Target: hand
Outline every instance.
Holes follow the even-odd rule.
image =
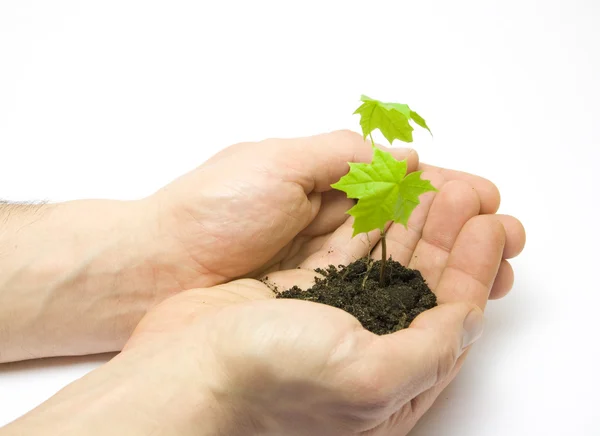
[[[510,216],[480,215],[481,199],[467,183],[457,180],[445,183],[441,174],[428,168],[427,176],[441,191],[427,194],[411,218],[408,231],[399,225],[388,232],[390,254],[401,262],[420,269],[437,296],[440,306],[419,316],[407,330],[380,337],[365,331],[353,317],[337,309],[304,301],[272,300],[273,293],[261,282],[246,279],[207,289],[191,290],[165,301],[142,320],[122,354],[139,353],[162,361],[177,373],[196,362],[202,362],[201,373],[182,377],[187,387],[180,386],[181,397],[169,407],[181,407],[194,401],[193,393],[200,390],[190,380],[210,380],[212,396],[219,399],[219,411],[232,411],[223,430],[227,434],[353,435],[406,434],[460,369],[465,356],[465,348],[481,334],[481,312],[494,285],[498,295],[502,294],[506,261],[521,251],[525,241],[522,225]],[[315,272],[305,268],[328,265],[332,258],[362,257],[371,249],[367,239],[350,238],[349,224],[345,224],[322,243],[321,247],[301,262],[302,269],[281,270],[269,274],[269,279],[282,288],[293,285],[310,286]]]
[[[151,269],[161,282],[155,286],[163,291],[163,296],[194,287],[207,287],[240,277],[256,277],[266,272],[304,267],[311,268],[318,265],[347,263],[365,255],[369,246],[379,240],[378,233],[351,239],[351,222],[345,213],[354,203],[342,193],[329,187],[348,171],[347,162],[369,162],[372,152],[370,144],[356,133],[340,131],[333,133],[298,139],[273,139],[255,143],[238,144],[224,150],[195,170],[173,182],[148,199],[155,229],[149,237],[160,245],[162,253]],[[458,226],[469,217],[482,213],[495,213],[499,204],[499,193],[492,183],[479,177],[425,165],[421,165],[426,177],[432,179],[437,188],[450,184],[445,196],[466,195],[469,207],[465,214],[460,211],[448,225]],[[497,283],[492,293],[492,297],[504,295],[512,286],[512,271],[508,262],[503,262]],[[418,168],[418,156],[413,150],[392,148],[391,152],[399,159],[408,158],[409,172]],[[413,226],[409,242],[415,245],[429,207],[421,207],[420,229]],[[520,224],[500,216],[502,223],[519,228],[509,229],[511,235],[521,232]],[[391,243],[403,235],[402,226],[395,226],[390,233]],[[422,200],[427,204],[434,198],[430,195]],[[405,251],[400,260],[409,260]]]
[[[161,241],[162,246],[171,247],[165,265],[159,265],[157,269],[167,269],[179,264],[177,279],[183,289],[210,286],[243,276],[253,276],[270,269],[290,268],[319,248],[328,237],[348,219],[345,213],[353,203],[341,192],[332,190],[330,186],[348,171],[348,161],[369,161],[372,153],[371,146],[357,134],[350,132],[336,132],[307,138],[266,140],[258,143],[242,143],[227,148],[196,169],[165,187],[150,199],[157,211],[155,220],[161,224],[154,238]],[[416,169],[419,157],[413,150],[393,149],[397,159],[408,158],[410,171]]]
[[[106,434],[205,436],[221,434],[231,436],[275,435],[312,436],[405,435],[457,371],[457,359],[481,333],[481,310],[468,304],[444,304],[420,315],[407,330],[384,336],[377,336],[363,329],[354,317],[338,309],[298,300],[260,300],[210,309],[202,302],[210,290],[187,291],[162,304],[162,308],[147,318],[125,350],[110,362],[68,386],[42,405],[0,431],[1,436],[30,434],[61,435],[102,435]],[[257,295],[256,282],[248,280],[222,286],[221,291]],[[152,318],[160,320],[172,309],[183,309],[189,316],[171,318],[170,330],[156,331]]]
[[[428,408],[438,394],[454,375],[458,359],[467,347],[480,336],[482,325],[481,309],[465,303],[445,304],[419,316],[408,329],[389,335],[377,336],[363,329],[356,319],[341,310],[318,304],[295,300],[274,300],[256,301],[207,310],[202,301],[206,294],[200,290],[174,297],[190,317],[183,322],[175,322],[170,331],[157,332],[152,321],[146,319],[122,355],[139,354],[151,359],[150,366],[158,368],[158,361],[178,378],[164,383],[178,383],[177,388],[168,388],[179,393],[166,407],[168,416],[174,416],[173,410],[189,410],[191,404],[203,404],[196,394],[215,399],[206,409],[198,408],[188,421],[158,422],[153,430],[160,434],[161,427],[190,428],[190,434],[204,434],[201,419],[206,410],[220,410],[222,426],[212,434],[242,435],[339,436],[362,435],[405,435]],[[243,282],[224,286],[221,291],[239,295],[259,292],[254,283]],[[198,316],[193,318],[191,306],[198,306]],[[140,360],[131,369],[148,365]],[[166,314],[157,312],[154,320]],[[195,429],[189,422],[199,423]]]

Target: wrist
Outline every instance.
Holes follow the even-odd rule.
[[[140,201],[146,218],[144,232],[146,236],[145,254],[153,273],[154,282],[161,301],[177,292],[197,288],[205,288],[226,282],[232,278],[217,271],[223,262],[206,262],[222,255],[215,247],[221,245],[218,238],[206,233],[201,217],[206,215],[205,203],[211,202],[197,199],[191,203],[187,198],[182,199],[177,193],[172,193],[167,186],[153,195]],[[216,206],[212,203],[213,211]]]
[[[119,350],[137,323],[156,299],[151,269],[146,261],[145,218],[140,202],[85,200],[43,206],[35,215],[24,219],[14,215],[8,219],[0,240],[0,248],[4,255],[0,261],[0,362],[58,355],[83,354]]]

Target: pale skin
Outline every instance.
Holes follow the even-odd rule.
[[[440,301],[440,306],[419,316],[407,330],[380,337],[365,331],[353,317],[337,309],[303,301],[274,300],[272,291],[257,279],[265,275],[281,289],[294,284],[306,287],[314,280],[314,267],[345,263],[370,254],[379,255],[379,232],[352,237],[351,222],[345,212],[353,202],[329,187],[348,171],[347,161],[370,161],[371,145],[349,131],[310,137],[233,145],[148,198],[133,202],[83,201],[38,207],[4,206],[0,229],[0,362],[61,355],[74,355],[123,350],[115,359],[59,392],[47,402],[0,431],[0,435],[27,434],[232,435],[405,435],[458,372],[470,345],[482,334],[482,311],[489,298],[502,298],[512,288],[513,272],[507,260],[519,254],[525,243],[524,229],[516,218],[495,214],[501,199],[493,183],[476,176],[419,164],[415,151],[392,149],[397,158],[408,158],[410,171],[420,168],[440,191],[423,195],[407,229],[395,224],[388,229],[387,251],[395,259],[421,271]]]

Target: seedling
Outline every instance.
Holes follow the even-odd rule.
[[[407,226],[410,216],[419,203],[419,196],[429,191],[438,191],[428,180],[421,179],[422,170],[407,174],[407,160],[397,160],[391,154],[376,147],[371,133],[378,128],[391,146],[396,139],[405,142],[413,142],[413,129],[409,121],[431,132],[424,119],[405,104],[385,103],[361,95],[362,105],[353,113],[361,115],[360,123],[364,138],[369,137],[373,148],[372,163],[349,163],[350,171],[331,187],[347,193],[348,198],[358,199],[357,204],[346,213],[354,217],[353,236],[379,229],[381,234],[382,255],[379,280],[381,286],[385,286],[385,270],[387,258],[386,237],[386,224],[391,221]]]

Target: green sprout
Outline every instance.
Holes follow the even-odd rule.
[[[391,221],[407,227],[410,216],[419,203],[419,196],[429,191],[437,191],[429,181],[420,178],[422,171],[413,172],[407,175],[407,160],[397,160],[391,154],[376,147],[371,133],[378,128],[391,145],[395,139],[405,142],[413,142],[411,120],[419,126],[431,132],[424,119],[404,104],[380,102],[363,95],[360,100],[364,103],[354,112],[361,116],[360,123],[364,138],[369,137],[373,148],[372,163],[349,163],[350,171],[331,187],[346,193],[348,198],[359,200],[347,213],[354,217],[353,236],[379,229],[381,234],[382,254],[380,273],[380,287],[385,285],[385,268],[387,259],[386,238],[386,224]]]

